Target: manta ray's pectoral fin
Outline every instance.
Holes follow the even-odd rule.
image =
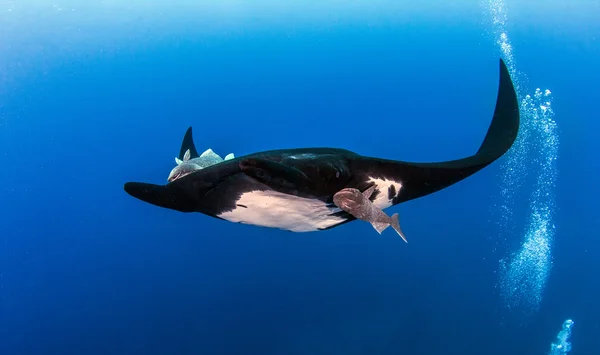
[[[520,123],[519,103],[509,70],[503,60],[500,60],[498,89],[495,108],[491,122],[483,141],[475,154],[459,159],[447,161],[422,163],[383,159],[370,157],[361,157],[352,159],[353,169],[364,172],[365,176],[372,178],[377,178],[396,182],[396,187],[401,186],[401,190],[388,199],[392,206],[404,202],[425,196],[448,187],[469,177],[492,163],[504,155],[513,145],[518,135]],[[463,107],[468,108],[469,104]]]
[[[179,165],[181,161],[185,161],[187,159],[184,159],[186,152],[189,151],[189,159],[197,158],[199,155],[197,151],[193,140],[192,131],[191,125],[186,132],[180,148],[180,152],[178,157],[177,157],[176,161]]]
[[[239,166],[243,173],[252,178],[264,184],[277,191],[284,193],[296,192],[302,189],[308,188],[312,185],[308,177],[301,171],[291,166],[272,161],[267,159],[257,158],[248,158],[239,162]]]
[[[228,160],[236,158],[235,157],[233,153],[230,153],[226,155],[224,159],[224,160]]]
[[[162,185],[157,185],[148,183],[132,182],[126,182],[123,189],[130,195],[142,201],[161,207],[175,210],[183,212],[191,212],[195,210],[196,202],[186,191],[176,184]]]

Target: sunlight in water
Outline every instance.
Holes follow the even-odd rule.
[[[553,99],[549,90],[542,91],[538,88],[533,95],[524,95],[522,88],[524,75],[519,75],[516,71],[513,50],[506,32],[506,14],[505,5],[502,0],[491,0],[487,4],[493,23],[496,40],[513,78],[518,95],[521,99],[521,126],[519,135],[513,147],[507,154],[502,167],[501,205],[496,206],[499,208],[502,233],[509,236],[524,232],[524,237],[519,250],[500,261],[500,290],[508,308],[521,307],[530,310],[538,310],[552,265],[551,254],[554,234],[555,184],[558,175],[556,164],[559,143],[557,127],[551,105]],[[523,231],[515,225],[515,201],[524,193],[529,194],[529,214],[527,224]]]

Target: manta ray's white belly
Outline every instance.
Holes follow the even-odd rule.
[[[248,224],[281,229],[296,232],[310,232],[331,227],[344,221],[346,219],[330,214],[342,211],[336,207],[328,207],[324,202],[314,199],[304,198],[285,194],[273,191],[250,191],[242,194],[236,202],[236,208],[218,215],[219,217],[231,222]],[[392,199],[397,196],[402,186],[400,182],[386,179],[370,178],[369,182],[376,184],[379,193],[373,202],[380,210],[392,206]],[[389,196],[390,187],[393,193]]]
[[[242,194],[236,202],[236,208],[217,216],[229,221],[287,230],[295,232],[309,232],[330,227],[346,220],[329,214],[341,211],[338,207],[329,207],[322,201],[294,196],[272,191],[253,191]]]

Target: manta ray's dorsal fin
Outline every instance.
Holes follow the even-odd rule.
[[[236,158],[235,157],[233,153],[230,153],[226,155],[224,159],[224,160],[228,160]]]

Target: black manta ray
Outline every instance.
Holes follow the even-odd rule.
[[[124,186],[125,191],[132,196],[154,205],[183,212],[197,212],[224,220],[297,232],[306,232],[330,229],[351,221],[356,218],[334,205],[333,196],[342,189],[353,188],[363,191],[376,186],[369,198],[376,207],[383,209],[439,191],[472,175],[492,163],[509,150],[517,136],[520,122],[518,102],[511,78],[504,62],[500,60],[499,86],[495,110],[491,124],[480,148],[474,155],[461,159],[435,163],[414,163],[363,156],[348,150],[332,148],[304,148],[264,151],[228,160],[202,169],[164,185],[128,181]]]

